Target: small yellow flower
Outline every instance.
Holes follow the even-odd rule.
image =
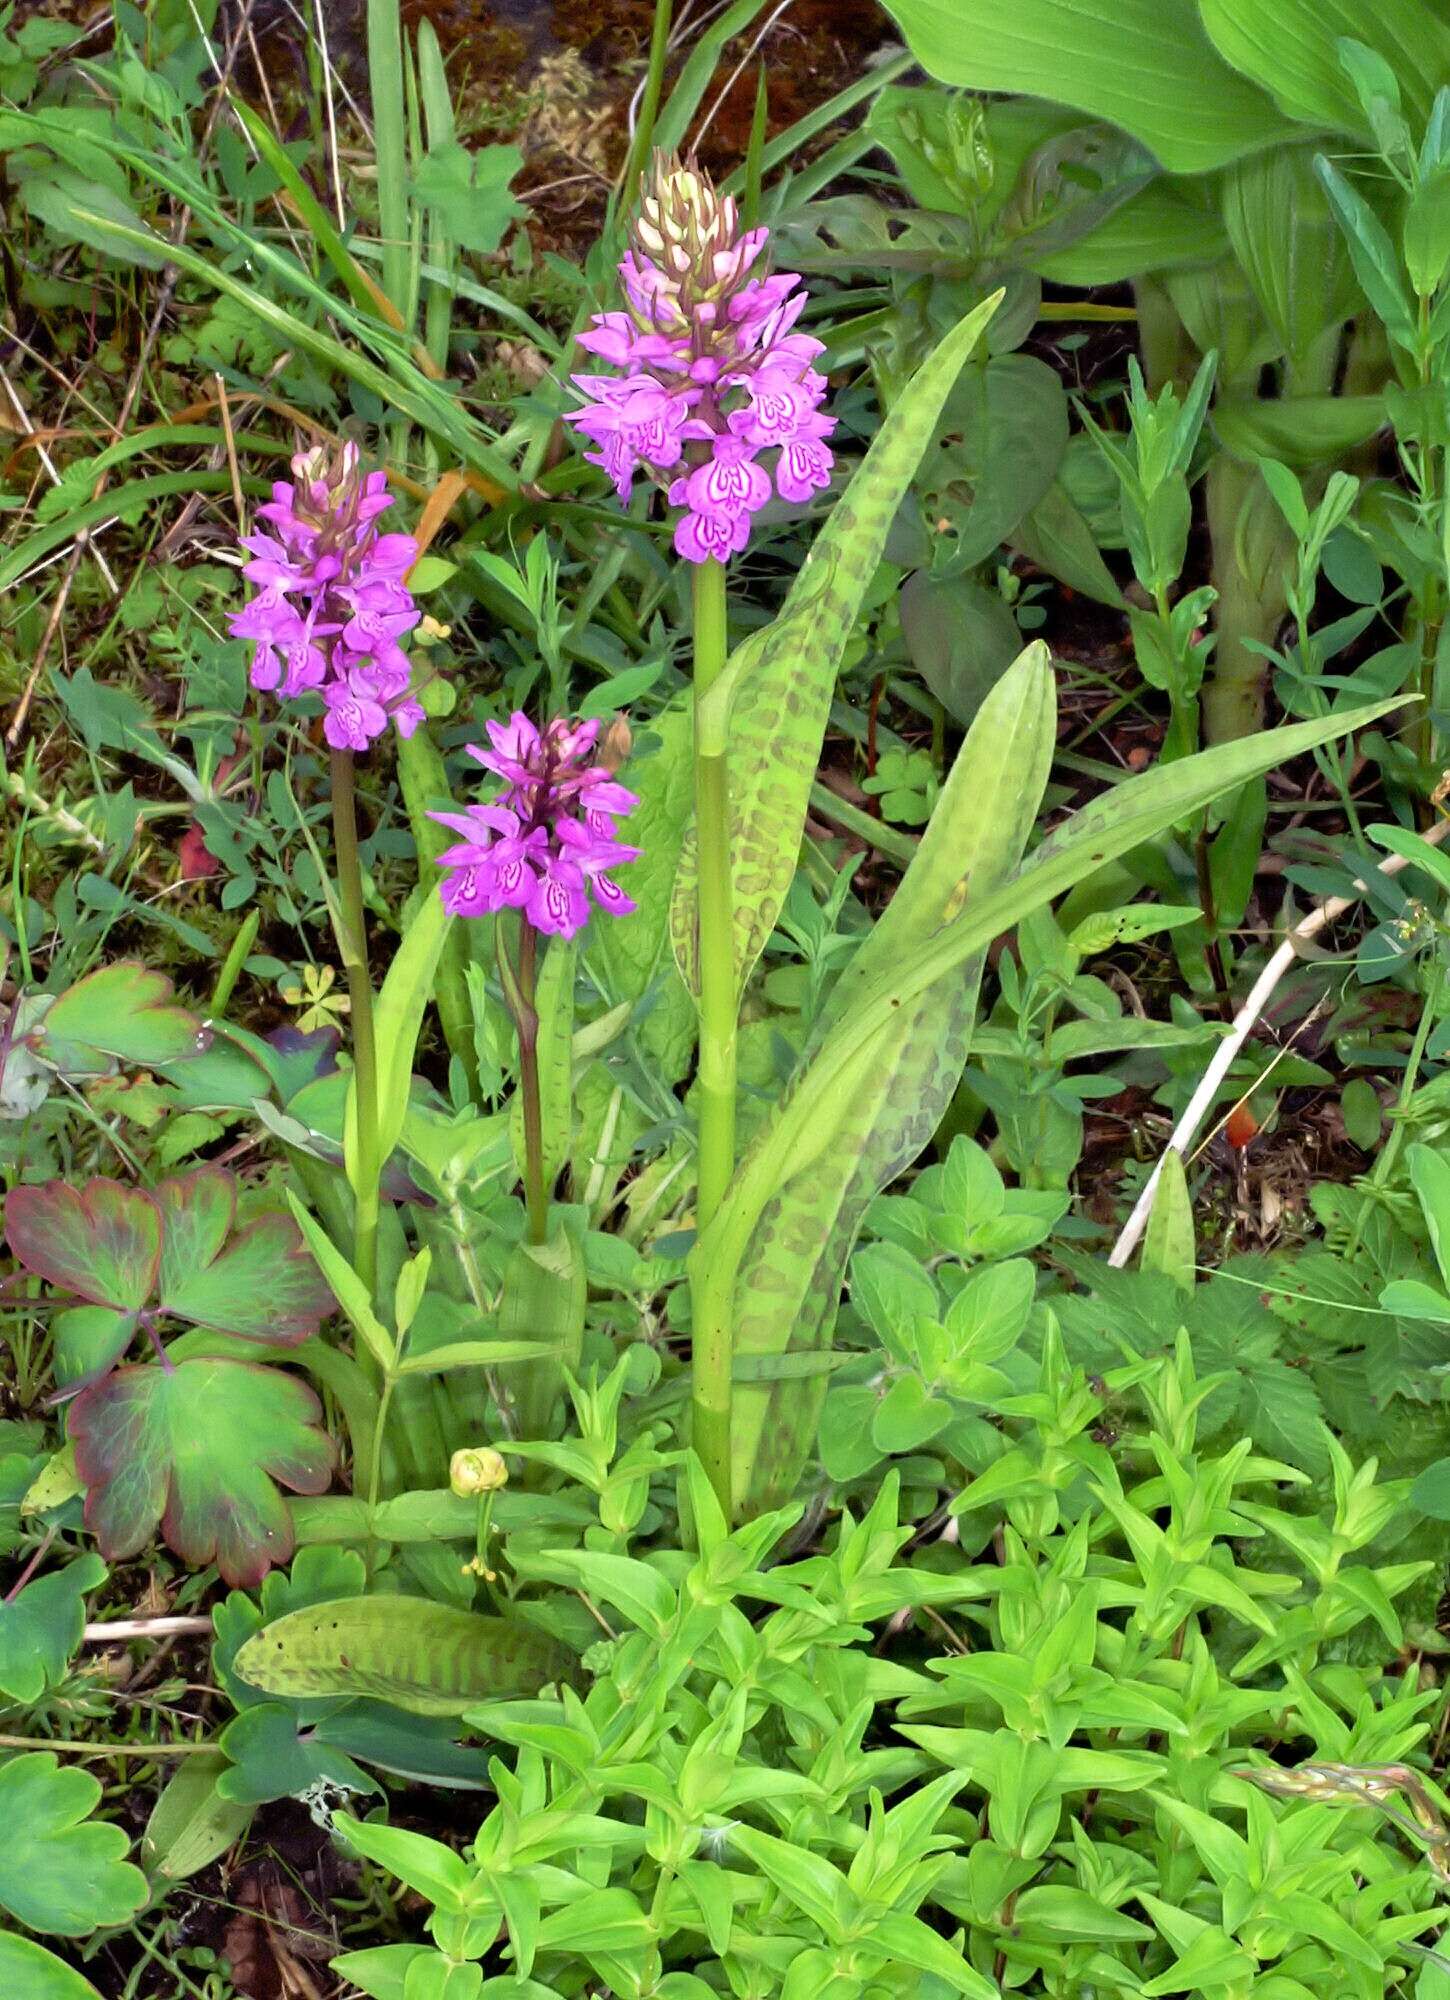
[[[304,1008],[296,1024],[304,1033],[337,1024],[338,1020],[350,1010],[350,999],[344,991],[333,992],[337,977],[335,968],[329,965],[320,966],[308,964],[300,968],[300,981],[295,980],[280,989],[282,999],[290,1006]]]

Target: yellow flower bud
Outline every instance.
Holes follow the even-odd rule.
[[[485,1447],[459,1449],[453,1454],[450,1464],[450,1488],[457,1497],[471,1498],[495,1492],[507,1484],[508,1474],[504,1459],[495,1449]]]

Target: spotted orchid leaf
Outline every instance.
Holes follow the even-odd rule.
[[[68,1423],[79,1474],[87,1488],[85,1520],[108,1560],[137,1555],[159,1527],[166,1541],[186,1562],[199,1566],[215,1562],[226,1582],[243,1587],[257,1583],[272,1565],[290,1560],[295,1540],[290,1514],[278,1485],[297,1493],[320,1494],[330,1484],[335,1448],[319,1425],[320,1405],[307,1385],[278,1371],[227,1358],[191,1358],[176,1366],[123,1367],[82,1393],[72,1406]]]

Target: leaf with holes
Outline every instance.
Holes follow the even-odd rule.
[[[145,1191],[96,1177],[81,1192],[60,1181],[15,1187],[6,1200],[6,1233],[12,1252],[26,1269],[92,1304],[110,1306],[125,1312],[138,1312],[152,1296],[161,1259],[161,1213],[155,1201]]]
[[[272,1565],[289,1560],[295,1543],[291,1516],[275,1481],[297,1493],[320,1494],[330,1482],[335,1450],[318,1425],[320,1406],[309,1388],[293,1377],[248,1363],[211,1357],[190,1359],[174,1367],[125,1367],[84,1392],[72,1406],[68,1423],[80,1475],[88,1487],[85,1520],[108,1558],[135,1556],[144,1549],[159,1524],[167,1543],[190,1564],[215,1562],[225,1580],[240,1587],[257,1583]]]
[[[159,1185],[155,1194],[164,1222],[159,1282],[161,1309],[192,1323],[270,1345],[295,1345],[315,1334],[322,1319],[334,1309],[333,1296],[290,1217],[269,1213],[232,1237],[238,1188],[234,1177],[221,1167],[205,1167]]]
[[[198,1053],[211,1039],[199,1018],[175,1003],[170,979],[135,962],[123,961],[98,969],[61,994],[47,1010],[41,1028],[40,1053],[71,1074],[107,1067],[86,1059],[90,1052],[152,1068],[180,1061]]]
[[[0,1904],[28,1928],[48,1934],[80,1937],[100,1927],[124,1924],[147,1899],[147,1884],[141,1872],[124,1859],[130,1843],[121,1827],[89,1819],[102,1795],[102,1786],[93,1776],[75,1767],[62,1767],[52,1753],[40,1752],[19,1755],[0,1768],[0,1820],[7,1832],[0,1849]]]

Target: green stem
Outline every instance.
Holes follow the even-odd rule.
[[[735,1166],[736,1035],[739,996],[736,982],[727,766],[724,728],[706,722],[702,704],[724,668],[727,646],[726,574],[723,564],[712,560],[693,566],[695,729],[695,795],[697,839],[700,966],[697,1185],[697,1231],[703,1235],[725,1198]],[[733,1340],[728,1314],[721,1321],[707,1314],[695,1318],[693,1361],[693,1442],[726,1515],[730,1515],[731,1423]]]
[[[342,918],[340,941],[350,992],[356,1108],[356,1160],[354,1242],[354,1265],[371,1298],[376,1296],[379,1189],[382,1166],[379,1151],[376,1063],[372,989],[369,975],[361,866],[358,847],[353,754],[336,748],[331,755],[334,849]]]
[[[645,88],[641,100],[636,128],[619,186],[620,201],[627,208],[634,202],[653,138],[662,91],[674,0],[656,0]]]
[[[513,1003],[518,1037],[524,1137],[524,1189],[529,1243],[541,1245],[548,1241],[549,1196],[545,1185],[541,1106],[537,1058],[538,1016],[535,1002],[537,950],[537,932],[524,919],[516,975],[505,983]],[[500,953],[504,950],[500,933]]]

